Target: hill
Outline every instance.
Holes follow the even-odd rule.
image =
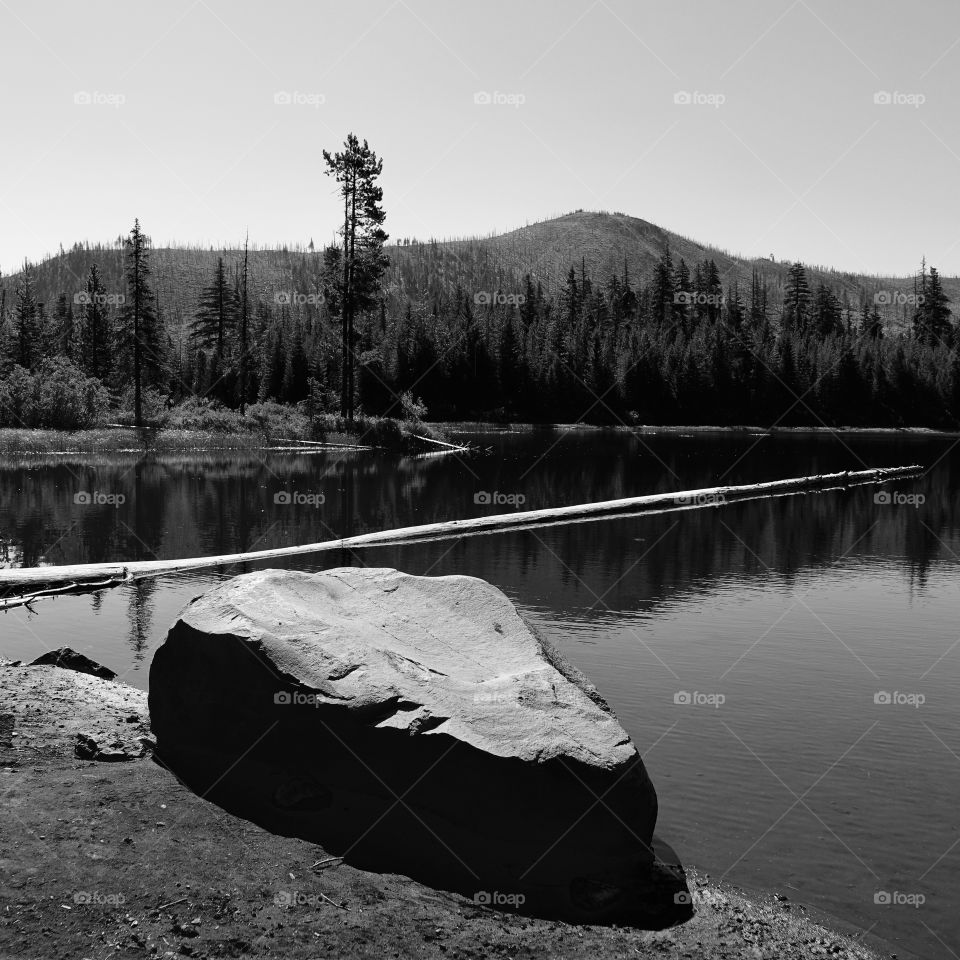
[[[520,291],[527,272],[549,293],[556,293],[570,267],[584,269],[597,281],[627,272],[632,283],[648,280],[658,259],[669,248],[675,264],[682,258],[692,270],[695,263],[711,257],[717,264],[725,287],[735,281],[744,289],[755,267],[766,279],[774,315],[779,307],[790,263],[762,257],[744,257],[682,236],[641,219],[620,213],[578,211],[497,235],[464,239],[393,242],[387,247],[391,260],[386,289],[389,310],[403,310],[407,301],[429,303],[446,300],[459,284],[467,293]],[[177,325],[192,318],[201,289],[209,280],[221,255],[232,272],[243,256],[240,249],[159,247],[152,251],[154,278],[163,317]],[[319,291],[320,254],[300,247],[252,249],[250,256],[251,296],[271,303],[282,302],[282,294],[304,303]],[[122,250],[118,243],[110,245],[76,245],[35,265],[37,297],[51,307],[61,293],[70,297],[83,290],[90,263],[99,263],[108,293],[123,292]],[[857,311],[861,301],[884,291],[889,302],[879,307],[888,327],[900,326],[911,310],[899,297],[913,292],[913,278],[869,276],[806,265],[812,285],[821,280]],[[943,278],[945,291],[960,312],[960,278]],[[9,310],[18,274],[0,279],[0,287]]]

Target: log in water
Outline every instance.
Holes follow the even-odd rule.
[[[825,474],[738,486],[723,486],[640,496],[614,500],[418,525],[310,544],[196,558],[34,567],[0,570],[0,593],[7,595],[7,599],[0,599],[0,610],[23,605],[45,596],[104,588],[127,581],[183,571],[327,551],[416,542],[592,520],[657,511],[718,507],[733,502],[874,483],[916,475],[924,470],[920,464]],[[23,595],[9,596],[16,590],[24,590]]]

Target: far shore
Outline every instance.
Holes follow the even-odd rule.
[[[499,433],[545,431],[607,431],[629,434],[654,435],[716,434],[827,436],[838,434],[846,436],[871,436],[921,438],[960,436],[960,430],[947,430],[923,427],[839,426],[776,426],[768,427],[753,425],[637,425],[620,424],[608,425],[550,423],[552,424],[479,422],[462,421],[437,424],[451,434],[466,433]]]
[[[217,451],[227,452],[260,451],[291,452],[341,448],[366,449],[400,449],[396,444],[383,445],[381,435],[370,437],[362,426],[350,432],[332,432],[320,439],[304,437],[275,437],[259,431],[243,430],[225,431],[172,429],[138,430],[133,427],[105,427],[73,431],[42,429],[0,428],[0,454],[11,455],[21,454],[59,456],[77,454],[115,453],[130,454]],[[609,432],[647,436],[738,435],[764,437],[790,436],[801,437],[871,437],[917,439],[960,437],[960,431],[920,427],[812,426],[624,425],[506,423],[458,421],[424,423],[419,427],[427,437],[442,437],[446,435],[554,432]],[[409,441],[411,432],[408,428],[405,436]]]

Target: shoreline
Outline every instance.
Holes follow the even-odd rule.
[[[541,431],[570,432],[607,432],[623,434],[638,433],[642,435],[727,434],[757,435],[766,436],[793,435],[830,436],[838,434],[846,436],[870,436],[891,437],[896,436],[921,439],[942,437],[947,438],[960,436],[960,430],[954,431],[923,427],[873,427],[853,426],[835,427],[813,426],[768,427],[744,425],[604,425],[555,423],[551,424],[520,423],[469,422],[444,422],[442,426],[451,434],[465,433],[521,433]]]
[[[195,452],[249,453],[272,452],[298,453],[380,451],[399,453],[434,449],[409,432],[404,432],[398,420],[394,435],[385,436],[382,431],[360,428],[352,432],[331,431],[321,440],[304,436],[280,437],[254,430],[188,430],[173,428],[145,431],[130,427],[97,428],[74,431],[37,428],[0,428],[0,452],[8,456],[71,456],[101,454],[160,455]],[[432,438],[437,431],[431,425],[423,424],[422,431]]]
[[[112,947],[123,955],[222,957],[281,955],[296,959],[331,953],[348,958],[372,956],[423,957],[599,957],[683,955],[708,959],[774,956],[795,960],[819,954],[849,960],[877,960],[894,952],[892,946],[834,917],[766,891],[746,891],[691,868],[687,872],[696,911],[691,921],[659,932],[620,927],[578,926],[492,910],[458,895],[431,889],[400,875],[370,873],[339,862],[310,869],[328,855],[313,843],[271,834],[195,796],[151,757],[146,693],[127,685],[52,666],[20,666],[0,659],[0,773],[11,813],[0,824],[6,862],[0,893],[9,910],[0,916],[0,953],[26,957],[56,955],[77,960]],[[90,740],[118,763],[77,756],[79,738]]]
[[[263,433],[247,431],[162,430],[155,433],[152,443],[139,442],[136,429],[124,427],[69,431],[40,429],[0,428],[0,452],[10,457],[47,456],[51,457],[86,456],[101,454],[162,457],[173,454],[206,453],[293,453],[376,452],[404,453],[404,445],[386,448],[364,442],[363,433],[331,433],[331,440],[306,442],[296,445]],[[426,421],[422,426],[428,435],[481,435],[545,433],[608,433],[645,436],[683,436],[806,437],[896,438],[915,440],[960,437],[960,432],[926,427],[782,427],[698,425],[621,425],[508,423],[459,421],[443,422]],[[424,444],[416,449],[429,450],[433,449]]]

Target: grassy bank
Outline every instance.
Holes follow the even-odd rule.
[[[275,409],[266,414],[254,407],[243,417],[236,411],[220,409],[200,415],[174,411],[142,431],[120,421],[121,425],[72,431],[46,429],[0,428],[0,452],[5,455],[127,452],[158,453],[193,450],[255,450],[298,445],[298,441],[367,446],[397,451],[426,448],[414,435],[442,440],[445,434],[436,427],[414,421],[377,417],[357,417],[351,425],[338,416],[324,415],[310,418],[298,409],[269,405]]]

